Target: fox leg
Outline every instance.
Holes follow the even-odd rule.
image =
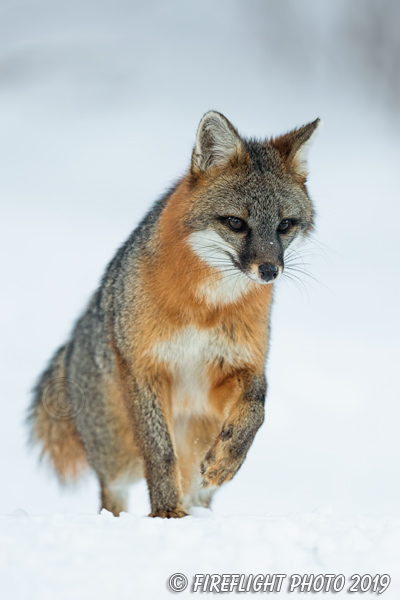
[[[144,464],[145,475],[149,491],[151,507],[151,512],[149,516],[167,518],[179,518],[187,515],[181,504],[181,495],[180,476],[177,463],[177,459],[167,421],[161,405],[160,398],[165,397],[167,391],[156,381],[153,385],[136,386],[132,407],[134,425],[140,451]]]
[[[258,429],[262,425],[264,418],[264,408],[266,389],[266,382],[264,373],[258,375],[246,373],[243,377],[244,388],[240,398],[232,407],[219,435],[201,463],[202,487],[219,486],[226,481],[231,480],[242,464]]]
[[[105,508],[107,510],[111,512],[114,516],[118,516],[122,511],[127,512],[128,489],[113,489],[113,487],[102,482],[101,483],[101,509]]]

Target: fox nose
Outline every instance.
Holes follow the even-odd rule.
[[[279,273],[279,270],[277,266],[270,264],[264,264],[259,266],[259,272],[260,276],[264,281],[269,282],[277,278]]]

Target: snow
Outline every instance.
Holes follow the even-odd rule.
[[[2,67],[1,91],[0,348],[1,382],[0,455],[0,599],[10,600],[172,597],[165,584],[172,573],[184,573],[189,579],[196,573],[390,573],[393,582],[382,597],[399,599],[400,563],[399,515],[400,498],[398,425],[400,421],[398,233],[400,210],[398,187],[399,130],[392,75],[385,80],[385,54],[379,54],[379,75],[359,39],[370,23],[368,10],[352,8],[343,0],[304,0],[300,8],[293,0],[268,5],[251,0],[184,2],[102,0],[94,7],[89,0],[32,3],[22,0],[16,9],[6,0],[0,20]],[[194,508],[191,516],[176,522],[146,519],[149,508],[144,482],[131,489],[129,513],[118,519],[98,513],[98,484],[92,474],[75,489],[62,490],[51,473],[37,463],[37,452],[26,446],[27,433],[23,422],[32,386],[54,349],[65,339],[112,256],[155,199],[187,167],[197,125],[206,109],[221,110],[246,135],[276,134],[323,116],[324,128],[310,150],[309,188],[318,212],[314,239],[301,250],[309,271],[322,285],[304,276],[298,288],[291,281],[279,280],[273,311],[266,420],[236,478],[217,493],[212,512]],[[364,21],[355,38],[352,34],[362,12]],[[383,41],[392,58],[388,29]],[[373,78],[365,71],[370,60]]]
[[[347,578],[344,590],[333,597],[349,597],[346,591],[351,585],[350,577],[354,574],[398,574],[398,558],[393,551],[400,542],[400,518],[351,516],[338,516],[325,509],[309,513],[275,516],[262,515],[216,516],[208,509],[193,509],[193,516],[178,520],[149,519],[124,512],[118,520],[105,510],[100,514],[59,514],[32,516],[17,514],[0,518],[1,535],[0,558],[3,569],[0,584],[1,597],[10,600],[26,598],[34,600],[54,600],[54,589],[58,600],[107,598],[111,596],[120,600],[135,598],[173,598],[167,587],[168,578],[175,573],[183,573],[189,580],[188,589],[180,594],[180,598],[196,597],[189,591],[195,574],[251,573],[256,574],[275,573],[288,575],[277,597],[288,597],[288,578],[293,574],[343,574]],[[382,597],[391,600],[399,597],[400,579],[392,576],[391,584]],[[15,568],[18,563],[22,570]]]

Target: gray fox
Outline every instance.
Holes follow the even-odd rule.
[[[270,311],[274,285],[284,269],[284,252],[296,237],[308,235],[313,226],[314,210],[306,188],[307,148],[320,119],[281,136],[261,141],[244,138],[222,114],[211,110],[201,118],[188,171],[163,197],[156,202],[111,261],[98,288],[74,328],[69,340],[57,351],[37,383],[28,418],[32,440],[41,444],[43,454],[48,456],[61,482],[75,479],[88,468],[93,469],[100,482],[101,506],[116,515],[127,510],[127,486],[145,476],[151,504],[151,517],[184,517],[192,505],[208,506],[216,489],[233,477],[242,464],[258,429],[263,423],[266,391],[265,364],[268,348]]]

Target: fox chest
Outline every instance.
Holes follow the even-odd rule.
[[[210,404],[210,396],[215,383],[216,376],[220,375],[221,380],[225,375],[229,378],[229,372],[235,369],[243,367],[251,362],[252,356],[251,347],[249,343],[234,342],[217,329],[200,330],[194,327],[187,327],[177,332],[168,339],[158,343],[152,351],[155,357],[169,373],[171,378],[171,398],[174,418],[180,415],[204,415],[213,410]]]

